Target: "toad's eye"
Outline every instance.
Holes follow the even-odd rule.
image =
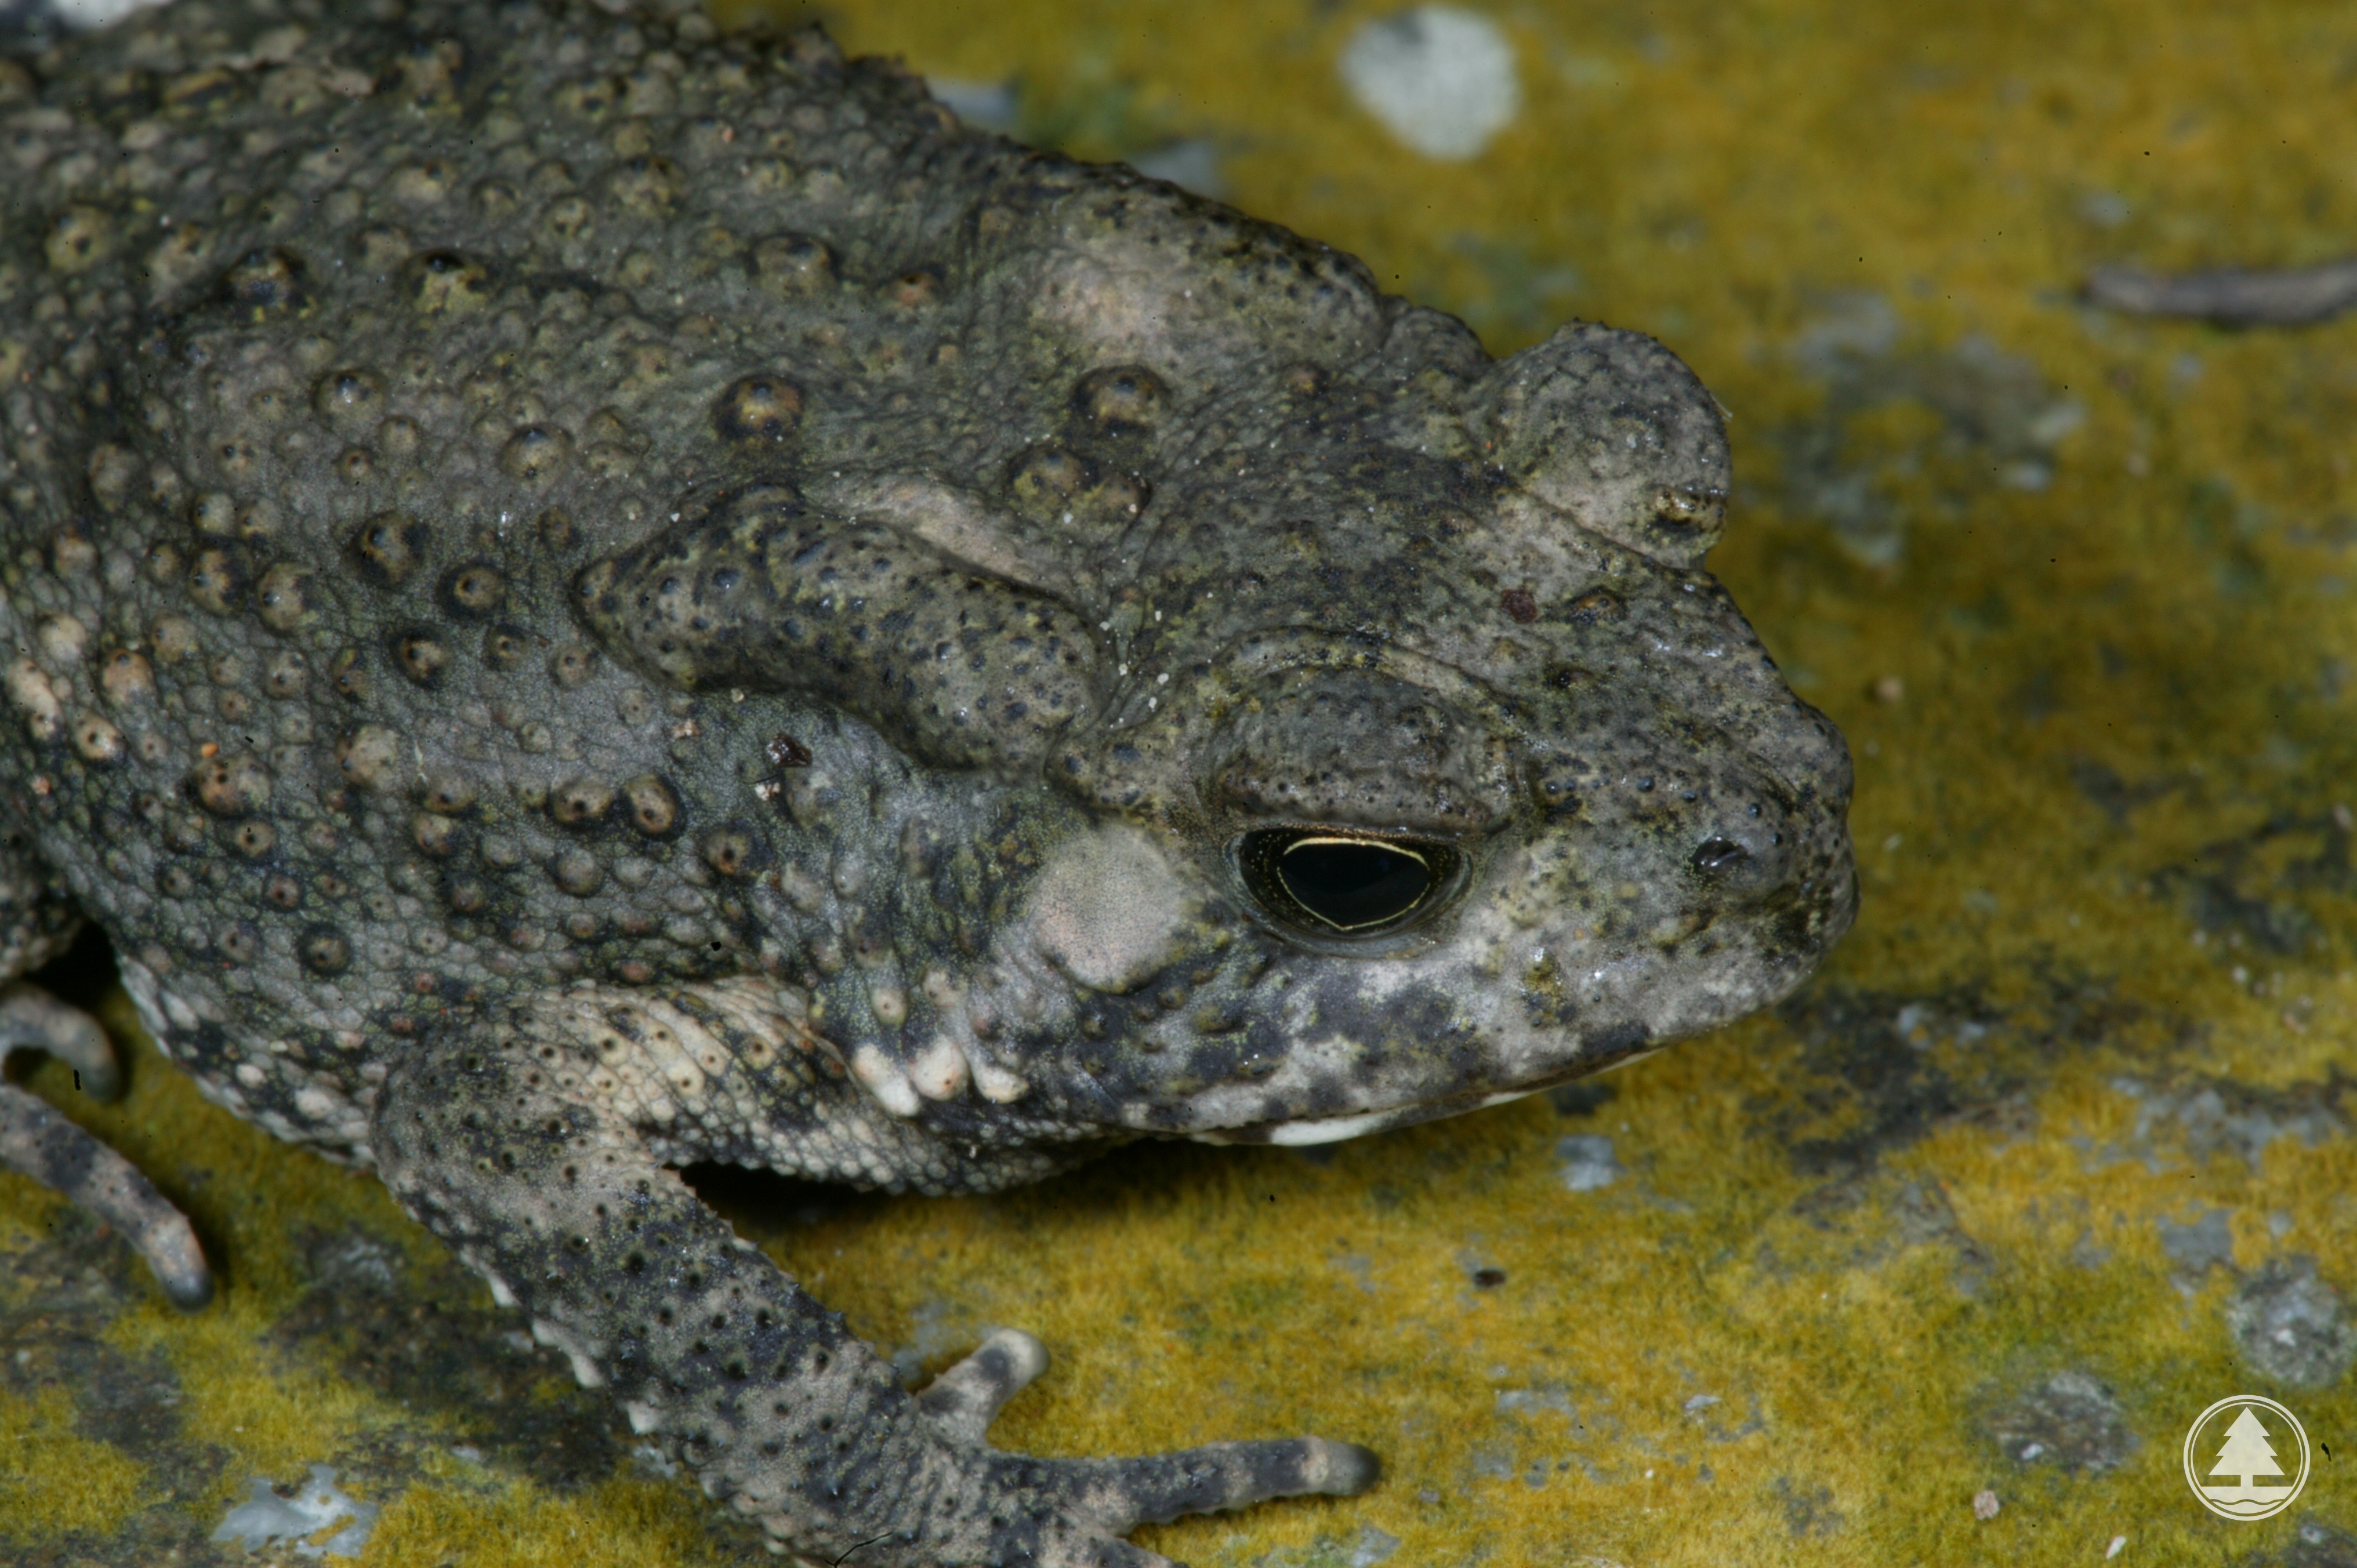
[[[1271,829],[1247,832],[1236,843],[1236,862],[1247,888],[1271,916],[1310,935],[1365,935],[1394,929],[1437,904],[1457,880],[1461,858],[1453,847],[1426,841],[1372,837],[1310,829]]]

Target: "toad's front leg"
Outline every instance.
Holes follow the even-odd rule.
[[[674,1441],[707,1491],[797,1552],[832,1563],[855,1551],[870,1568],[959,1564],[1154,1564],[1165,1561],[1118,1539],[1135,1524],[1305,1492],[1354,1493],[1373,1482],[1375,1461],[1364,1449],[1315,1439],[1227,1444],[1127,1460],[1044,1459],[996,1452],[982,1440],[991,1414],[1045,1364],[1036,1340],[999,1335],[919,1397],[901,1390],[884,1361],[708,1208],[658,1157],[642,1132],[532,1036],[485,1024],[470,1039],[422,1043],[388,1076],[375,1115],[376,1152],[395,1195],[533,1320],[535,1335],[566,1351],[584,1383],[609,1385],[637,1428]]]

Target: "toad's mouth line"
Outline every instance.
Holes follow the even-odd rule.
[[[1218,1144],[1266,1144],[1299,1147],[1340,1142],[1379,1131],[1385,1131],[1467,1113],[1542,1093],[1577,1079],[1625,1067],[1667,1047],[1665,1044],[1632,1051],[1592,1070],[1512,1090],[1461,1095],[1427,1102],[1405,1104],[1383,1110],[1338,1116],[1260,1122],[1234,1128],[1203,1130],[1185,1134],[1189,1141]]]

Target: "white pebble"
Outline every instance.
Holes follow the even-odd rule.
[[[1386,18],[1370,20],[1359,28],[1342,52],[1338,70],[1355,100],[1411,149],[1437,160],[1473,158],[1520,111],[1520,95],[1512,45],[1499,26],[1483,16],[1453,6],[1427,4]]]

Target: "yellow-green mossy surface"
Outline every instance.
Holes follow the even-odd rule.
[[[898,0],[823,12],[845,45],[1002,95],[1017,132],[1092,157],[1169,155],[1242,207],[1361,254],[1386,286],[1464,315],[1501,354],[1577,316],[1654,332],[1689,360],[1730,412],[1738,493],[1713,562],[1798,688],[1838,720],[1856,752],[1862,916],[1824,972],[1784,1008],[1572,1090],[1322,1152],[1138,1147],[1069,1178],[988,1201],[885,1199],[734,1181],[721,1196],[743,1229],[913,1375],[944,1366],[994,1323],[1037,1332],[1056,1362],[995,1429],[1002,1445],[1081,1455],[1308,1432],[1370,1444],[1388,1466],[1376,1491],[1143,1530],[1140,1543],[1211,1568],[1461,1564],[2357,1563],[2351,1290],[2357,1289],[2357,498],[2350,472],[2357,321],[2244,333],[2100,314],[2077,294],[2093,265],[2308,264],[2357,250],[2357,166],[2348,156],[2357,11],[2330,4],[1872,5],[1782,0],[1479,4],[1513,45],[1523,108],[1479,156],[1445,164],[1408,152],[1350,98],[1335,61],[1373,8],[1359,4]],[[241,1561],[206,1538],[260,1476],[292,1490],[315,1463],[382,1511],[360,1560],[373,1568],[720,1563],[759,1561],[367,1178],[290,1152],[213,1108],[143,1047],[126,1101],[95,1106],[52,1064],[27,1080],[147,1168],[198,1220],[224,1284],[208,1313],[172,1315],[118,1242],[23,1179],[0,1176],[0,1560],[38,1565]],[[2274,1520],[2230,1523],[2197,1506],[2179,1468],[2186,1425],[2212,1401],[2247,1391],[2287,1403],[2318,1446],[2305,1496]]]

